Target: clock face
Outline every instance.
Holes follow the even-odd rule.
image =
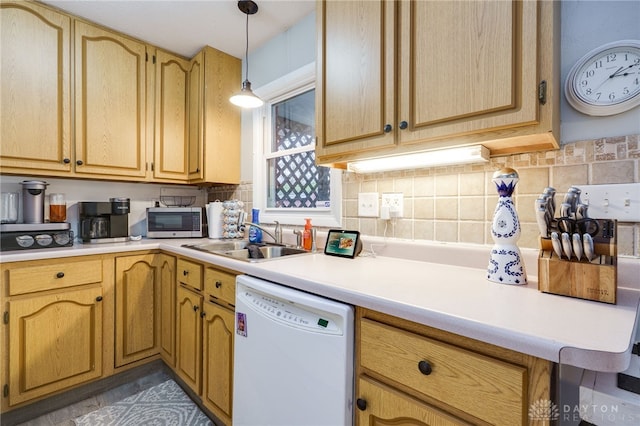
[[[568,76],[565,87],[565,93],[568,101],[575,109],[590,115],[610,115],[619,113],[640,105],[640,42],[631,40],[625,40],[604,45],[588,53],[575,64]]]

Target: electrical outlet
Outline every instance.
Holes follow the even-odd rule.
[[[379,217],[378,202],[378,193],[358,193],[358,217]]]
[[[384,207],[388,207],[389,211],[390,218],[399,218],[403,217],[403,193],[382,193],[382,200],[381,205]]]

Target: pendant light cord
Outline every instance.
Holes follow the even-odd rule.
[[[248,29],[249,13],[247,13],[246,16],[246,23],[245,27],[246,31],[246,39],[245,60],[245,80],[249,81],[248,76],[248,47],[249,43],[248,40],[249,34]]]

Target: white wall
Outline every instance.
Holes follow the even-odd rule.
[[[608,42],[623,39],[640,39],[640,1],[576,0],[564,0],[561,4],[561,40],[556,41],[561,44],[561,87],[564,88],[564,81],[571,67],[579,58],[592,49]],[[249,75],[254,89],[272,81],[299,67],[315,60],[316,45],[315,34],[315,13],[312,13],[286,32],[276,37],[250,54],[249,62],[250,66]],[[582,114],[570,107],[562,93],[561,98],[561,133],[560,138],[563,143],[607,137],[628,135],[640,133],[640,107],[624,113],[609,117],[593,117]],[[251,112],[244,112],[242,118],[242,156],[241,181],[251,181],[253,177],[252,168],[252,140],[253,132]]]
[[[45,195],[53,193],[64,193],[66,197],[67,211],[67,220],[71,225],[72,229],[77,233],[78,229],[78,214],[77,201],[96,201],[107,202],[110,198],[121,197],[130,198],[130,208],[129,221],[130,235],[146,235],[146,208],[153,206],[155,201],[159,200],[161,195],[170,195],[197,196],[194,205],[201,206],[206,205],[206,191],[193,186],[179,185],[168,185],[137,183],[125,183],[71,179],[59,179],[28,176],[2,176],[0,187],[1,192],[16,192],[21,193],[22,189],[20,183],[24,180],[35,180],[44,181],[49,184],[46,189]],[[45,219],[48,219],[48,197],[45,197]],[[20,222],[22,217],[20,205],[19,220]]]

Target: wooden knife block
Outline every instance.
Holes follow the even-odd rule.
[[[551,238],[540,238],[540,253],[538,259],[538,289],[543,292],[614,304],[616,304],[617,286],[617,223],[613,221],[614,235],[610,238],[594,237],[594,252],[599,256],[590,263],[585,258],[580,261],[574,258],[570,261],[564,257],[560,260],[553,250]]]

